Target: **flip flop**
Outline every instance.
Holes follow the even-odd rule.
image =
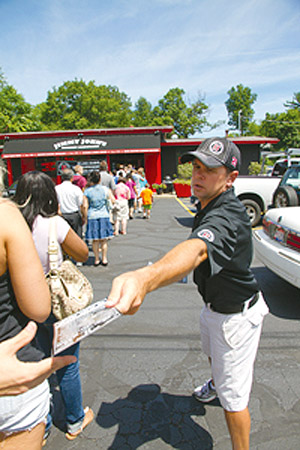
[[[85,416],[82,424],[79,430],[74,433],[68,433],[70,432],[65,433],[66,438],[69,440],[73,440],[77,438],[81,433],[84,429],[86,427],[92,422],[94,418],[94,414],[91,408],[87,407],[84,409],[85,415]]]

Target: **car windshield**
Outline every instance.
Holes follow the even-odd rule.
[[[293,167],[286,171],[286,172],[284,175],[280,184],[283,185],[289,185],[295,188],[296,189],[300,189],[300,166],[296,166],[298,167]]]

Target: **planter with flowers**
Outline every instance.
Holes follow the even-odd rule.
[[[156,192],[158,195],[161,195],[164,191],[165,193],[167,188],[166,184],[162,183],[161,184],[153,183],[152,186],[153,190],[154,188]]]
[[[173,182],[174,189],[177,196],[178,197],[190,197],[191,195],[191,185],[192,167],[191,163],[184,163],[186,164],[182,164],[178,165],[178,178],[174,179]]]

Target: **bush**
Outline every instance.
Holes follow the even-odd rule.
[[[178,184],[182,184],[191,185],[191,179],[177,178],[173,180],[173,183],[176,184],[176,183]]]
[[[191,163],[189,162],[186,163],[178,165],[178,178],[186,179],[190,179],[192,175],[192,171],[193,167]]]
[[[261,170],[261,166],[263,165],[257,162],[250,162],[248,170],[250,175],[256,175],[260,174]]]

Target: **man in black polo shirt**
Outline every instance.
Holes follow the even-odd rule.
[[[211,362],[212,378],[194,391],[195,399],[206,403],[218,396],[224,410],[226,419],[234,449],[248,449],[251,423],[248,408],[248,404],[252,383],[253,369],[264,316],[269,312],[250,267],[252,256],[252,246],[251,225],[245,209],[236,197],[232,185],[237,176],[240,165],[240,153],[235,144],[224,138],[211,138],[206,140],[194,151],[183,155],[182,162],[193,161],[192,185],[194,194],[199,200],[198,209],[191,235],[188,240],[177,245],[160,260],[152,265],[121,275],[114,280],[107,306],[116,306],[122,313],[133,314],[138,310],[146,294],[158,288],[179,280],[194,269],[194,280],[205,303],[200,320],[203,350]]]

